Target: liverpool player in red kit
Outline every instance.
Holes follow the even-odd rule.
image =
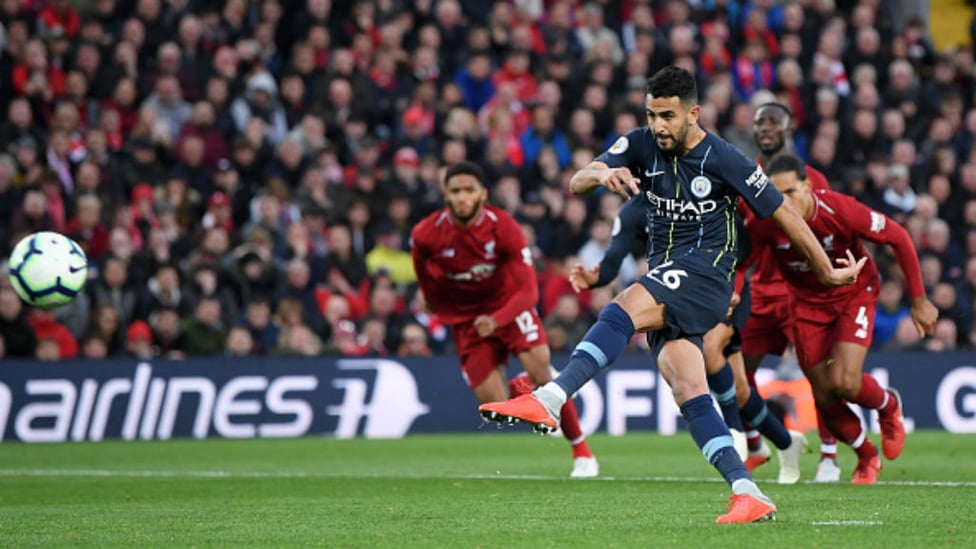
[[[789,286],[783,279],[775,262],[764,254],[756,263],[756,268],[750,279],[751,311],[741,331],[741,349],[747,378],[754,394],[756,390],[755,372],[765,355],[782,356],[791,342],[793,321],[790,311],[791,292]],[[758,164],[768,166],[778,155],[793,154],[794,146],[792,140],[792,111],[782,103],[770,102],[757,107],[753,123],[753,139],[759,150]],[[821,458],[814,481],[820,482],[836,482],[841,475],[836,460],[836,440],[821,420],[817,422],[821,443]],[[754,425],[748,432],[749,456],[745,462],[749,471],[770,460],[771,452],[754,429],[763,430],[768,438],[770,433],[759,425]],[[737,395],[740,407],[760,407],[759,414],[765,418],[769,415],[763,403],[737,382]],[[825,176],[815,168],[807,167],[806,172],[813,191],[830,188]],[[756,216],[740,201],[738,212],[746,220]]]
[[[537,312],[538,285],[529,250],[518,223],[505,211],[488,204],[482,168],[472,163],[462,162],[448,167],[444,179],[444,193],[447,206],[423,219],[412,231],[412,256],[420,287],[430,309],[452,328],[464,378],[481,403],[498,401],[528,393],[551,380],[550,352],[545,332]],[[593,477],[598,475],[598,463],[591,453],[580,428],[576,405],[570,400],[562,407],[560,428],[572,447],[574,462],[571,477]],[[506,366],[510,352],[518,358],[528,376],[520,375],[506,383]]]
[[[829,190],[812,191],[803,161],[792,155],[781,155],[765,167],[767,173],[788,204],[798,211],[830,257],[841,258],[849,250],[856,258],[869,258],[854,285],[830,288],[819,283],[809,264],[791,244],[779,227],[764,220],[756,220],[748,225],[753,245],[752,259],[765,249],[775,261],[793,292],[791,311],[794,318],[793,338],[798,360],[811,384],[816,404],[823,420],[838,439],[850,445],[859,456],[852,482],[858,484],[875,483],[882,464],[877,450],[867,437],[858,417],[847,405],[847,401],[878,411],[882,437],[882,449],[887,459],[896,459],[902,451],[905,436],[899,393],[893,389],[883,390],[874,378],[861,371],[870,344],[880,281],[877,268],[864,249],[862,239],[891,245],[905,277],[908,292],[912,299],[911,316],[920,335],[931,334],[939,312],[926,297],[916,251],[906,230],[886,216],[869,208],[851,197]]]

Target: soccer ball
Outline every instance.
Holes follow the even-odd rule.
[[[87,277],[87,258],[83,250],[71,239],[57,232],[44,231],[29,235],[21,240],[15,247],[9,259],[9,278],[16,293],[29,305],[44,309],[52,309],[68,304],[84,287]]]

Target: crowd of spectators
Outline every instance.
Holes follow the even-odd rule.
[[[942,314],[934,337],[920,342],[912,329],[896,265],[884,249],[876,251],[884,276],[875,335],[876,348],[943,350],[976,346],[976,95],[973,51],[969,44],[940,53],[931,46],[923,19],[896,16],[878,0],[594,0],[134,0],[11,0],[0,2],[0,190],[0,251],[5,256],[20,237],[40,229],[64,232],[82,244],[92,264],[86,292],[68,306],[54,311],[27,310],[0,276],[1,355],[55,360],[69,358],[300,355],[424,355],[451,351],[448,329],[423,310],[408,250],[411,225],[440,206],[438,177],[444,165],[466,159],[479,162],[488,174],[492,201],[516,215],[535,255],[542,285],[540,308],[555,352],[569,350],[613,293],[646,268],[639,259],[625,265],[619,280],[608,288],[576,296],[565,278],[576,257],[593,265],[607,247],[620,198],[603,192],[581,199],[566,192],[569,176],[625,132],[643,123],[645,78],[668,63],[686,67],[700,76],[701,124],[755,157],[750,125],[756,105],[776,99],[792,108],[798,153],[827,175],[832,185],[887,213],[908,228],[919,250],[926,287]]]

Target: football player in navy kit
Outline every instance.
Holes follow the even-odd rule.
[[[648,126],[632,130],[572,177],[571,188],[575,194],[587,194],[601,186],[627,197],[639,194],[645,202],[649,240],[648,255],[649,273],[616,296],[574,350],[571,360],[559,376],[532,393],[502,402],[483,404],[478,408],[485,418],[505,422],[520,419],[544,431],[555,430],[560,406],[586,382],[618,358],[634,332],[648,332],[661,374],[667,382],[695,441],[708,461],[718,470],[732,489],[730,510],[716,520],[720,523],[752,522],[774,518],[776,508],[751,479],[734,447],[730,433],[713,405],[706,381],[702,351],[702,336],[726,316],[732,292],[736,242],[735,205],[739,195],[760,218],[772,217],[810,264],[819,279],[828,287],[853,283],[865,262],[849,255],[835,267],[799,214],[786,204],[756,162],[697,124],[699,113],[697,84],[692,73],[677,67],[665,67],[648,80],[645,102]]]

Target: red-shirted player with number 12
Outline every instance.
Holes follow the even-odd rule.
[[[452,328],[464,378],[481,403],[501,401],[530,392],[551,379],[550,353],[545,332],[537,312],[538,284],[529,249],[518,223],[505,211],[488,204],[483,171],[474,163],[462,162],[448,167],[444,177],[445,208],[431,214],[414,227],[411,235],[413,260],[419,284],[429,308]],[[598,475],[598,463],[591,453],[579,425],[578,412],[570,399],[562,408],[560,428],[572,447],[574,462],[571,477],[593,477]],[[506,366],[510,352],[517,357],[528,376],[521,374],[506,383]]]

